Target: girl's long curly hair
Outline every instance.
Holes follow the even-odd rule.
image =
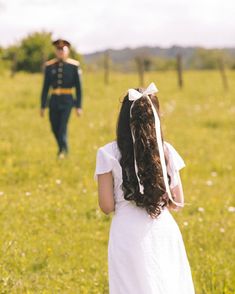
[[[130,115],[130,110],[133,102],[128,100],[128,94],[123,99],[117,125],[117,142],[121,155],[120,162],[122,169],[123,183],[122,187],[124,194],[124,198],[129,201],[134,201],[137,206],[145,208],[148,214],[154,218],[161,214],[162,208],[168,204],[168,198],[164,182],[155,130],[155,124],[153,111],[149,99],[150,98],[158,114],[159,114],[159,102],[156,95],[149,95],[149,98],[145,96],[135,101],[131,111],[131,118]],[[139,187],[134,165],[134,150],[135,152],[138,169],[138,174],[140,181],[144,188],[143,194],[140,194]],[[135,141],[133,145],[131,130],[132,129]],[[142,88],[136,90],[143,92]],[[169,183],[170,181],[170,176],[168,175]]]

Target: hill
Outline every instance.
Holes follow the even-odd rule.
[[[151,59],[153,62],[160,59],[168,62],[175,59],[176,55],[180,53],[183,57],[183,60],[185,68],[195,68],[195,59],[199,59],[202,54],[210,56],[212,52],[221,52],[225,55],[227,60],[229,60],[229,64],[232,65],[234,64],[235,54],[235,48],[224,48],[220,49],[216,48],[211,49],[207,49],[199,46],[191,47],[174,46],[167,48],[160,47],[158,46],[154,47],[147,46],[132,48],[127,47],[122,49],[110,49],[102,51],[98,51],[93,53],[87,54],[84,55],[84,60],[86,64],[91,65],[101,66],[103,62],[103,58],[104,54],[108,51],[111,60],[114,67],[118,67],[120,69],[124,69],[128,70],[132,69],[133,64],[135,57],[142,56],[145,58]]]

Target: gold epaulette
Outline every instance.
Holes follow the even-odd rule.
[[[65,60],[67,61],[66,62],[73,65],[78,66],[80,65],[79,61],[78,61],[74,59],[69,58]]]
[[[48,66],[56,63],[57,61],[57,59],[55,58],[50,60],[49,60],[45,62],[45,66]]]

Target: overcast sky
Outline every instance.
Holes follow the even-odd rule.
[[[0,45],[5,46],[19,40],[30,32],[44,30],[53,32],[54,38],[60,37],[67,38],[80,52],[85,53],[108,48],[121,48],[126,46],[135,47],[141,45],[158,45],[164,47],[174,45],[200,45],[208,47],[214,47],[235,46],[235,0],[141,0],[38,0],[0,0]]]

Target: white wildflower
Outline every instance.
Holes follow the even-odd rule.
[[[217,176],[217,172],[216,171],[212,171],[211,174],[211,176],[216,177]]]
[[[197,104],[194,106],[195,111],[197,112],[201,111],[201,105]]]
[[[235,212],[235,207],[230,206],[229,208],[228,206],[228,212]]]
[[[206,183],[207,186],[212,186],[213,184],[212,180],[207,180]]]

